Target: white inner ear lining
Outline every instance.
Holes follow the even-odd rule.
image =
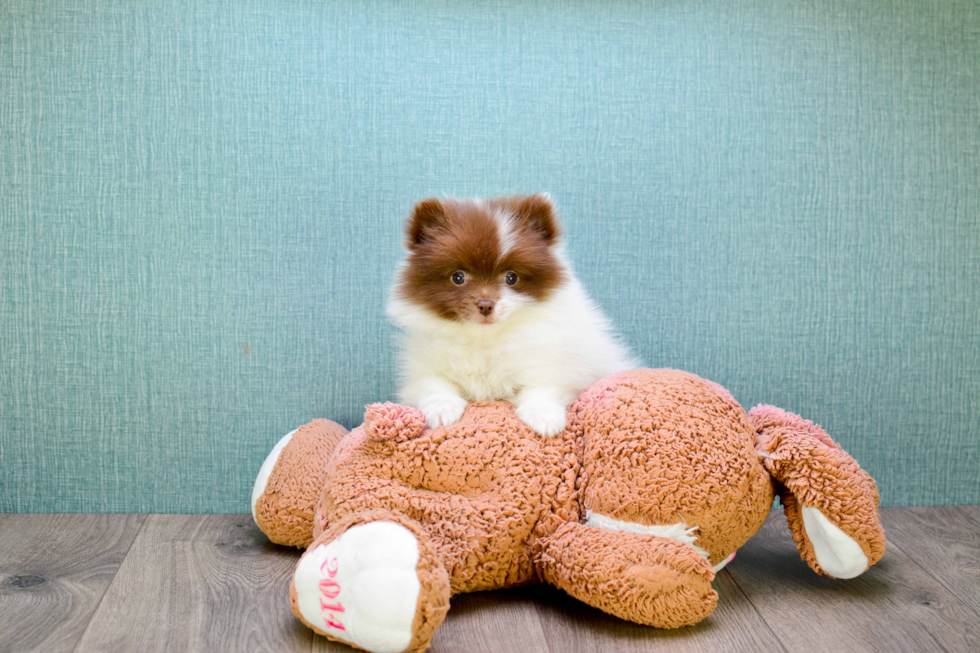
[[[813,548],[816,559],[823,571],[834,578],[847,579],[858,576],[868,568],[868,559],[860,545],[836,526],[821,512],[817,508],[803,507],[801,513],[805,532]]]

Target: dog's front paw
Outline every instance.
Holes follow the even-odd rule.
[[[566,406],[552,399],[539,396],[530,397],[519,403],[516,412],[517,416],[535,432],[546,437],[552,437],[562,432],[566,425]]]
[[[461,417],[468,403],[466,400],[456,395],[438,395],[427,398],[421,402],[419,407],[426,416],[426,425],[431,428],[442,426],[447,427],[457,422]]]

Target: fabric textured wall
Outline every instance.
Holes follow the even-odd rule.
[[[886,505],[980,503],[980,6],[972,0],[701,0],[686,2],[401,2],[4,0],[0,13],[0,511],[245,511],[254,474],[275,440],[295,426],[320,415],[358,424],[365,403],[393,397],[395,332],[384,319],[383,303],[399,251],[401,221],[414,200],[429,195],[551,190],[566,219],[570,254],[584,283],[650,366],[683,368],[724,384],[746,406],[767,401],[818,421],[878,479]]]

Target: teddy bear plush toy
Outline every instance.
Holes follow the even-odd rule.
[[[839,578],[856,577],[882,557],[885,546],[875,483],[819,426],[778,408],[760,405],[747,413],[721,386],[681,371],[640,369],[608,376],[591,385],[569,409],[566,431],[552,438],[541,437],[524,425],[507,402],[471,403],[456,425],[429,429],[421,411],[389,403],[367,406],[364,424],[350,432],[328,420],[313,421],[281,439],[262,466],[251,498],[255,522],[274,543],[305,548],[289,587],[293,612],[320,635],[377,653],[425,650],[446,615],[451,595],[545,581],[600,610],[634,622],[667,629],[695,624],[712,613],[718,597],[710,581],[763,524],[778,493],[802,559],[816,572]]]

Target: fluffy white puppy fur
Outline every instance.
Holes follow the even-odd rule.
[[[469,401],[505,400],[515,404],[518,417],[539,434],[551,437],[565,429],[567,407],[585,388],[604,375],[640,366],[639,361],[618,341],[609,322],[575,278],[559,240],[554,215],[550,214],[550,236],[537,244],[546,247],[555,274],[548,288],[532,288],[532,284],[547,277],[510,256],[519,240],[539,237],[540,221],[521,213],[522,198],[504,198],[503,209],[491,200],[438,200],[449,217],[423,223],[417,239],[412,238],[413,226],[418,226],[419,207],[410,222],[410,256],[401,264],[388,306],[388,314],[403,331],[399,402],[422,409],[431,427],[456,423]],[[413,260],[412,251],[437,239],[458,236],[458,230],[479,229],[478,220],[465,211],[445,208],[448,201],[479,210],[495,224],[494,231],[484,228],[484,239],[497,239],[487,255],[498,260],[484,262],[485,274],[480,272],[481,261],[466,257],[466,250],[455,257],[450,246],[429,251],[430,261]],[[439,268],[437,262],[448,258],[440,273],[417,283],[420,289],[413,293],[409,279],[413,264]],[[465,298],[447,294],[457,290],[450,279],[441,280],[447,271],[465,270],[466,282],[474,284]],[[489,317],[467,307],[481,297],[492,304]],[[535,195],[522,201],[542,204],[551,211],[550,197]],[[526,270],[527,287],[518,282],[508,283],[521,273],[511,275],[510,269]],[[445,292],[447,299],[424,299],[436,292]],[[531,250],[517,256],[536,256]]]

